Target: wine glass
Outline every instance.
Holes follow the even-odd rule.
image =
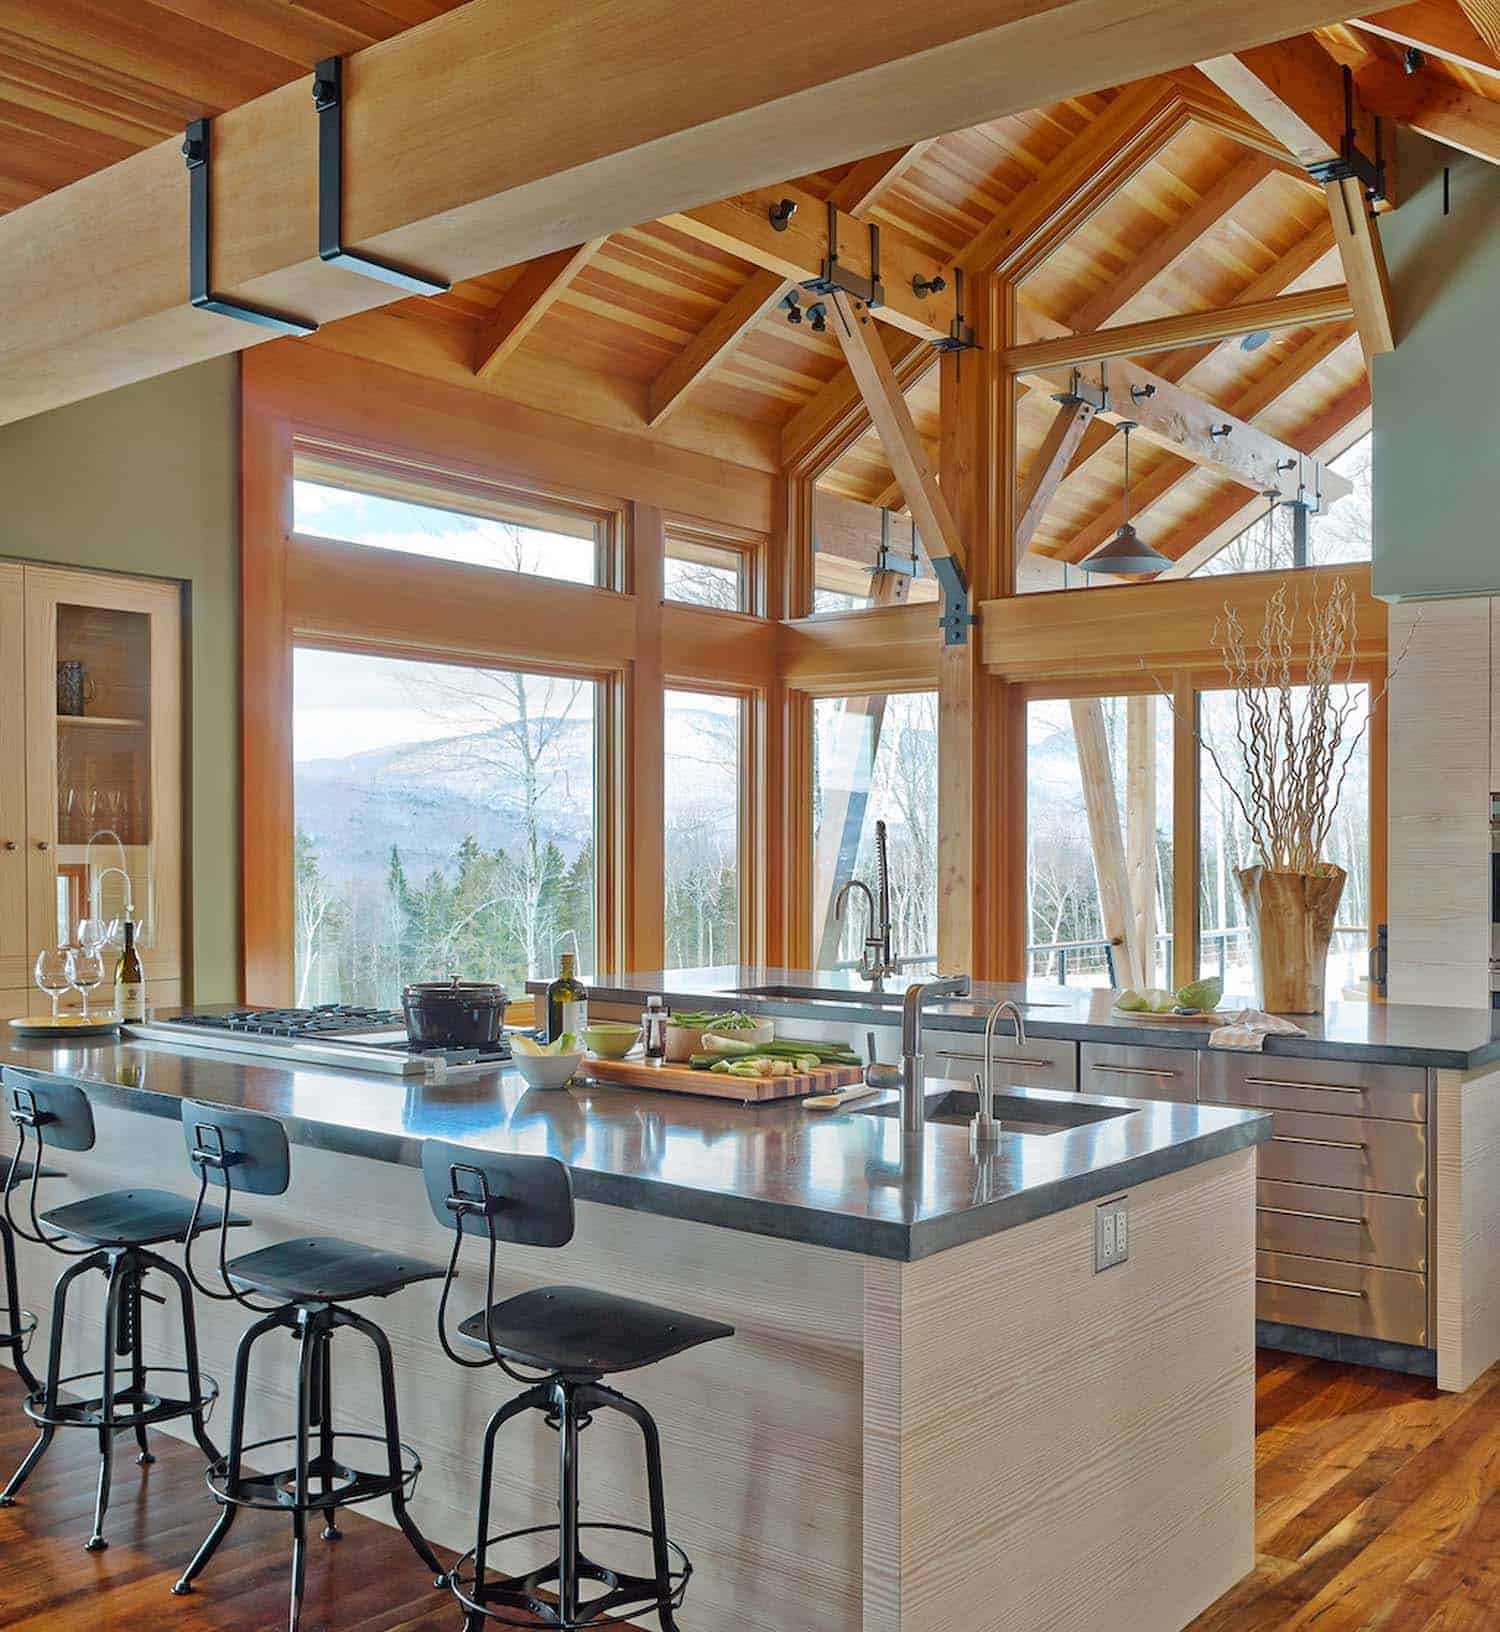
[[[41,952],[37,957],[34,968],[35,984],[50,997],[53,1019],[58,1018],[58,1002],[60,995],[71,987],[72,982],[68,969],[68,955],[60,949],[49,949]]]
[[[97,950],[87,951],[80,948],[69,951],[66,958],[66,972],[69,984],[80,992],[82,1000],[82,1015],[86,1021],[89,1017],[89,993],[102,982],[104,975],[104,962]]]
[[[77,927],[77,943],[87,953],[97,953],[110,938],[110,925],[104,918],[90,917],[81,920]]]

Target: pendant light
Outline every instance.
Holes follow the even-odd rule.
[[[1125,472],[1123,493],[1124,515],[1120,528],[1112,539],[1080,563],[1081,570],[1090,573],[1104,573],[1120,576],[1155,576],[1170,564],[1170,559],[1140,539],[1129,519],[1129,438],[1137,422],[1121,421],[1120,426],[1125,438],[1124,451]]]

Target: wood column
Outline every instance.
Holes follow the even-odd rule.
[[[622,807],[625,829],[617,858],[617,874],[624,902],[624,944],[620,951],[622,969],[660,970],[664,957],[664,675],[662,645],[662,602],[664,582],[664,531],[662,510],[657,505],[632,504],[628,583],[636,595],[636,652],[626,680],[625,761],[622,770]]]
[[[1146,984],[1135,928],[1116,789],[1101,701],[1095,698],[1073,700],[1070,706],[1085,803],[1104,935],[1113,949],[1115,985],[1136,987]]]
[[[1156,740],[1157,698],[1144,694],[1127,699],[1126,862],[1134,937],[1139,959],[1139,970],[1144,984],[1155,984],[1157,922],[1156,909],[1157,857]]]

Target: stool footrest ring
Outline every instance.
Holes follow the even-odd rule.
[[[545,1583],[559,1581],[560,1558],[520,1575],[504,1575],[488,1568],[483,1586],[476,1590],[474,1576],[475,1548],[459,1557],[449,1574],[450,1587],[465,1610],[507,1626],[573,1632],[626,1625],[642,1614],[665,1608],[673,1611],[682,1605],[693,1567],[687,1553],[669,1538],[666,1543],[672,1562],[669,1572],[670,1589],[663,1595],[654,1577],[614,1570],[580,1554],[577,1570],[581,1581],[599,1583],[607,1590],[579,1604],[579,1618],[564,1620],[555,1601],[540,1596]],[[530,1536],[559,1536],[558,1524],[522,1528],[497,1535],[485,1542],[487,1551]],[[651,1540],[651,1531],[643,1527],[608,1523],[579,1524],[579,1535],[603,1532],[631,1535]],[[504,1613],[504,1609],[525,1613],[525,1620]]]
[[[112,1427],[117,1431],[127,1431],[201,1412],[206,1423],[219,1397],[218,1381],[200,1370],[197,1379],[202,1392],[196,1397],[175,1397],[157,1393],[148,1387],[128,1385],[117,1390],[113,1397],[114,1412]],[[22,1405],[27,1416],[39,1426],[105,1428],[103,1393],[72,1401],[59,1401],[54,1414],[47,1413],[47,1391],[44,1387],[27,1396]],[[91,1371],[60,1378],[58,1390],[72,1390],[72,1385],[102,1381],[102,1371]],[[174,1376],[186,1379],[190,1375],[185,1368],[152,1366],[143,1369],[143,1383],[148,1383],[154,1377]]]
[[[402,1443],[403,1466],[399,1478],[387,1472],[364,1472],[333,1456],[312,1455],[308,1462],[308,1492],[305,1502],[296,1502],[296,1466],[270,1472],[242,1471],[237,1493],[228,1492],[228,1456],[220,1458],[207,1469],[206,1481],[219,1503],[267,1511],[290,1512],[323,1512],[398,1494],[408,1500],[413,1493],[423,1465],[420,1458],[410,1446]],[[380,1435],[340,1432],[331,1436],[335,1451],[341,1442],[359,1441],[385,1449],[386,1442]],[[294,1434],[244,1445],[243,1457],[278,1446],[296,1446]],[[316,1487],[328,1482],[327,1491]]]

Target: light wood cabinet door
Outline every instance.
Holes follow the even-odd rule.
[[[24,594],[22,568],[0,563],[0,989],[23,989],[30,980],[26,913],[28,861],[26,839],[26,741],[24,695]]]
[[[69,942],[80,917],[120,918],[129,900],[142,927],[142,954],[149,979],[179,980],[182,973],[182,642],[180,585],[158,581],[26,565],[24,574],[26,939],[30,950]]]

